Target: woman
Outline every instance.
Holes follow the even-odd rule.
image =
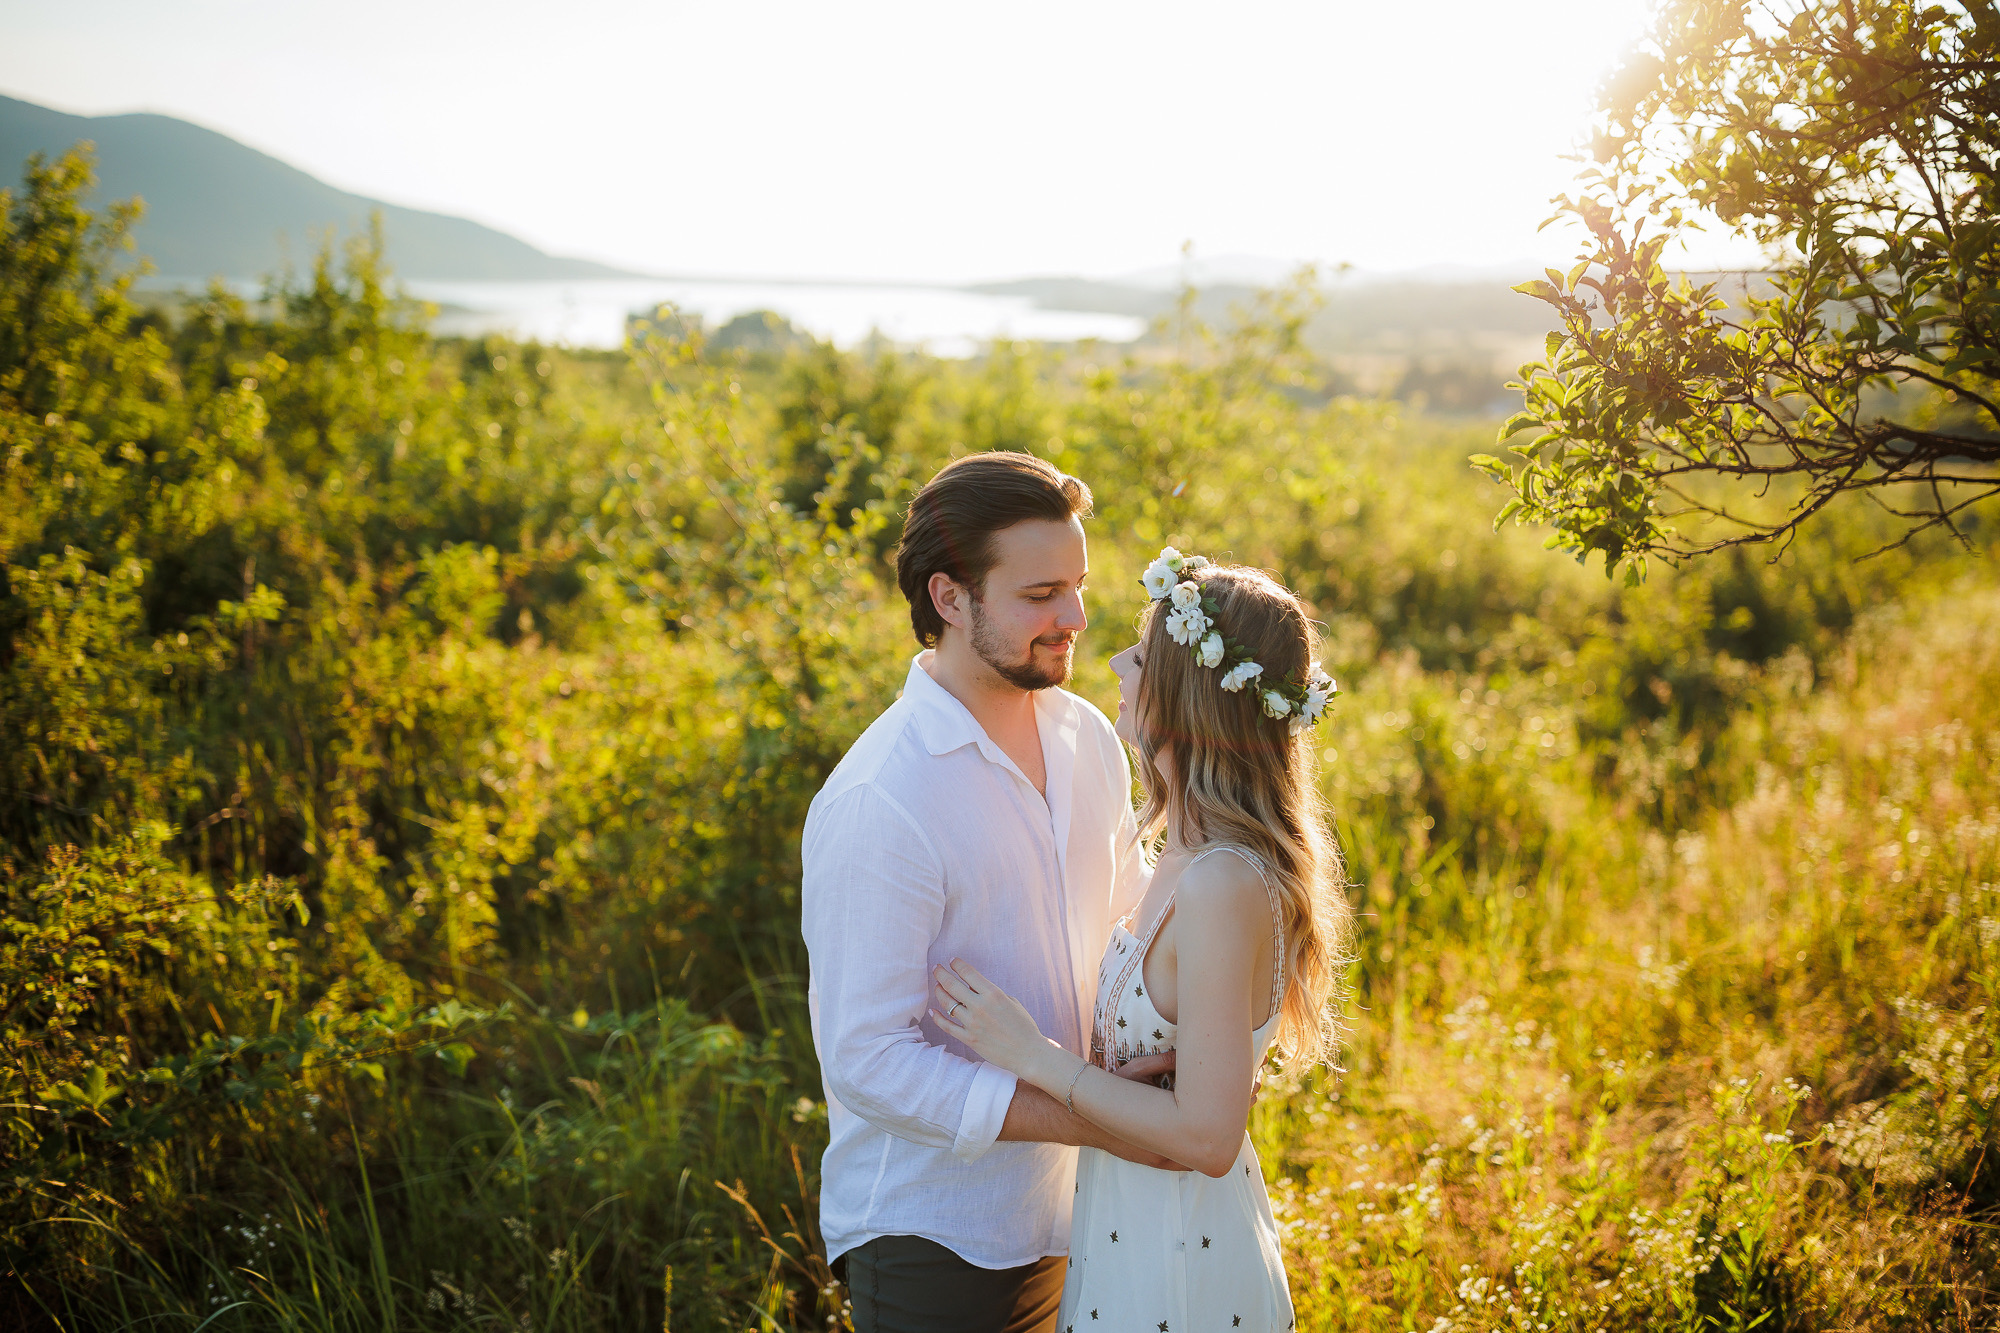
[[[1330,1052],[1329,994],[1344,967],[1350,917],[1316,785],[1312,730],[1336,689],[1314,661],[1315,636],[1297,598],[1261,572],[1183,556],[1168,547],[1143,578],[1152,601],[1137,644],[1111,659],[1122,692],[1117,734],[1138,752],[1146,794],[1141,836],[1166,835],[1151,886],[1130,920],[1116,925],[1101,965],[1089,1062],[1046,1040],[1023,1008],[966,963],[936,969],[931,1008],[942,1029],[1125,1140],[1190,1167],[1186,1174],[1136,1166],[1096,1149],[1081,1149],[1067,1275],[1058,1328],[1077,1330],[1285,1330],[1294,1321],[1275,1226],[1247,1125],[1256,1073],[1272,1043],[1296,1066],[1318,1062]],[[1128,1059],[1175,1050],[1178,1069],[1167,1089],[1120,1078],[1110,1072]]]

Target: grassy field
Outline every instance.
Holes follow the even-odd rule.
[[[1458,755],[1483,740],[1501,764],[1542,764],[1552,831],[1539,856],[1484,867],[1458,855],[1463,825],[1357,836],[1362,882],[1375,915],[1363,968],[1373,972],[1346,1077],[1262,1108],[1259,1127],[1288,1221],[1294,1290],[1307,1328],[1989,1328],[1996,1251],[1985,1172],[2000,1066],[1994,1015],[2000,958],[2000,732],[1992,665],[2000,651],[2000,596],[1982,582],[1870,611],[1823,662],[1789,655],[1756,676],[1708,762],[1723,793],[1666,827],[1578,771],[1572,719],[1542,700],[1545,745],[1514,708],[1430,677],[1371,681],[1350,703],[1372,745]]]
[[[714,351],[666,316],[626,355],[431,338],[406,319],[365,251],[247,309],[225,297],[139,318],[89,264],[88,222],[59,172],[23,187],[0,260],[0,458],[0,900],[0,1323],[57,1329],[828,1329],[843,1319],[813,1228],[825,1113],[804,1014],[796,849],[806,802],[893,690],[913,646],[886,561],[908,491],[956,452],[1025,447],[1092,482],[1094,600],[1076,689],[1103,704],[1115,693],[1105,662],[1144,605],[1136,574],[1162,542],[1268,566],[1312,601],[1342,690],[1322,757],[1363,930],[1342,1070],[1267,1090],[1253,1124],[1282,1214],[1302,1329],[1974,1329],[1995,1327],[1993,1110],[2000,1095],[2000,572],[1989,555],[1929,540],[1863,560],[1896,531],[1868,508],[1837,508],[1782,555],[1724,555],[1626,587],[1542,551],[1538,533],[1490,528],[1501,494],[1464,464],[1494,428],[1344,395],[1299,336],[1308,310],[1274,295],[1225,334],[1182,322],[1140,350],[998,346],[965,363],[887,351]]]

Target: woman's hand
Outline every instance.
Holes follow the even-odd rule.
[[[1023,1006],[962,959],[954,959],[950,967],[934,967],[931,1014],[942,1030],[973,1049],[986,1060],[1048,1090],[1046,1085],[1057,1076],[1056,1060],[1073,1067],[1077,1057],[1048,1041]]]

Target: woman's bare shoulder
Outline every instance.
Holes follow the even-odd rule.
[[[1243,855],[1226,846],[1201,852],[1182,874],[1175,890],[1177,911],[1194,918],[1217,920],[1244,917],[1258,921],[1268,916],[1269,910],[1264,881],[1257,868]]]

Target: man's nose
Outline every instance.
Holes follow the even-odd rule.
[[[1064,599],[1057,621],[1057,626],[1060,630],[1081,632],[1087,626],[1087,616],[1084,609],[1082,593],[1077,592]]]

